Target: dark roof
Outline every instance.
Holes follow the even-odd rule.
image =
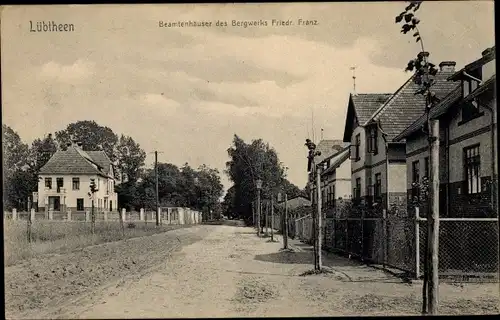
[[[464,72],[470,73],[471,72],[481,67],[485,64],[495,59],[495,56],[496,50],[494,45],[493,47],[489,48],[484,51],[483,52],[483,56],[480,58],[470,63],[460,70],[455,73],[449,77],[449,80],[459,80]]]
[[[75,146],[69,146],[66,151],[58,150],[40,170],[40,174],[56,174],[69,175],[73,174],[77,175],[100,175],[108,178],[109,166],[107,168],[103,168],[99,165],[99,161],[103,160],[101,155],[96,159],[92,158],[88,153]]]
[[[110,169],[111,161],[104,151],[86,151],[86,152],[98,165],[102,167],[102,171],[108,174],[110,173]]]
[[[460,102],[461,99],[463,103],[471,100],[483,93],[495,87],[496,77],[494,74],[491,78],[486,81],[464,99],[462,100],[462,90],[461,86],[458,86],[452,91],[437,105],[430,110],[429,118],[433,119],[438,118],[447,112],[453,106]],[[394,141],[399,141],[405,138],[421,129],[427,122],[427,116],[424,114],[400,134],[394,138]]]
[[[348,105],[348,113],[347,111],[343,142],[350,142],[350,136],[352,132],[352,123],[354,118],[357,118],[358,123],[363,124],[367,122],[370,118],[392,95],[388,93],[366,93],[362,94],[350,94]]]
[[[452,91],[439,103],[430,110],[429,117],[438,117],[446,112],[452,105],[456,103],[461,99],[462,95],[462,91],[460,85]],[[414,133],[420,130],[427,122],[427,116],[424,112],[418,119],[394,138],[393,141],[400,141],[404,139]]]
[[[339,149],[343,149],[345,143],[341,140],[321,140],[318,144],[316,148],[316,150],[321,152],[321,155],[316,157],[315,160],[318,163],[331,156],[337,153]]]
[[[340,166],[341,164],[349,158],[349,147],[345,148],[341,151],[336,154],[335,155],[331,160],[331,162],[330,167],[325,170],[321,175],[330,173]]]
[[[423,115],[425,111],[425,98],[421,95],[416,95],[415,92],[419,89],[418,85],[414,83],[412,76],[376,113],[370,120],[379,121],[381,128],[387,135],[388,140],[392,140],[403,131]],[[447,81],[447,78],[451,75],[452,71],[439,71],[434,78],[435,82],[431,89],[436,95],[437,99],[442,99],[446,97],[450,91],[454,90],[460,84],[452,81]]]

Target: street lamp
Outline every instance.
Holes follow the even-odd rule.
[[[261,201],[260,196],[261,198],[262,181],[261,179],[257,179],[256,181],[257,195],[257,233],[259,237],[261,234],[261,220],[260,222],[261,214]]]

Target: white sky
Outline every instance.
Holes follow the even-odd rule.
[[[1,15],[2,110],[3,122],[17,131],[26,143],[78,120],[94,120],[101,125],[109,126],[115,133],[131,135],[148,154],[147,165],[153,161],[150,151],[161,150],[160,161],[181,165],[186,162],[196,167],[204,163],[223,171],[234,132],[247,140],[261,137],[276,148],[280,158],[289,168],[289,180],[302,188],[306,181],[306,149],[303,142],[310,131],[312,109],[317,138],[322,127],[325,139],[342,139],[348,95],[352,90],[351,66],[356,65],[357,92],[393,92],[410,76],[402,70],[420,48],[410,34],[402,35],[393,19],[407,4],[403,2],[350,3],[163,5],[25,6],[4,8]],[[494,22],[493,1],[423,2],[419,12],[421,33],[435,65],[444,60],[456,60],[458,68],[481,56],[481,50],[494,45]],[[211,21],[228,20],[291,19],[295,24],[299,18],[318,20],[318,26],[261,27],[159,28],[158,21],[197,20]],[[71,33],[29,33],[29,20],[74,24],[76,31]],[[230,182],[222,173],[223,182],[228,189]]]

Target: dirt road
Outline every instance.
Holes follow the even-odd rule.
[[[326,275],[300,275],[311,269],[311,253],[297,248],[298,252],[280,252],[281,243],[257,238],[251,228],[227,226],[199,226],[174,231],[128,242],[127,258],[137,270],[113,269],[121,281],[102,280],[101,285],[96,285],[90,294],[74,299],[70,296],[56,308],[45,308],[40,305],[28,312],[21,313],[9,304],[10,317],[93,318],[192,317],[284,316],[393,315],[418,314],[421,285],[408,284],[383,272],[343,258],[327,255],[324,260],[334,273]],[[498,285],[488,284],[459,286],[442,284],[440,288],[441,297],[440,314],[481,314],[498,312]],[[108,253],[94,259],[93,270],[116,266],[124,261],[123,255],[111,249],[99,249],[89,248],[87,252],[104,251]],[[162,244],[174,251],[162,253],[154,251],[158,244]],[[69,292],[60,281],[62,292]],[[179,239],[174,247],[171,239]],[[11,293],[10,304],[16,298]],[[21,271],[9,270],[11,275]],[[118,249],[122,244],[115,244]]]

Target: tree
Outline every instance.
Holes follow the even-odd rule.
[[[196,207],[204,212],[210,213],[211,210],[214,211],[218,209],[219,200],[223,193],[224,188],[221,182],[219,171],[216,169],[211,168],[204,164],[198,168],[197,173],[198,183],[196,184],[197,192],[199,196],[197,200],[197,205]]]
[[[115,162],[116,158],[114,153],[115,147],[118,142],[118,136],[108,127],[102,126],[93,121],[86,120],[84,121],[79,121],[70,124],[63,130],[55,132],[57,142],[64,151],[67,145],[73,140],[76,140],[82,143],[82,149],[86,151],[104,151],[113,163]]]
[[[140,145],[133,140],[133,138],[126,136],[122,134],[119,139],[117,144],[116,144],[114,152],[116,160],[117,175],[119,175],[121,181],[131,181],[135,183],[139,178],[141,174],[142,169],[145,163],[146,156],[146,152],[141,149]]]
[[[4,124],[2,126],[2,135],[3,153],[4,161],[3,165],[4,189],[4,209],[10,210],[15,207],[22,207],[33,190],[30,189],[33,184],[32,177],[28,171],[29,167],[27,162],[29,149],[27,144],[23,143],[18,133],[8,126]]]
[[[234,195],[231,192],[233,213],[237,216],[243,218],[247,221],[251,221],[252,217],[251,203],[255,200],[257,194],[256,183],[256,179],[261,179],[263,183],[261,194],[263,199],[271,199],[272,196],[276,196],[277,192],[284,187],[284,169],[283,165],[279,160],[276,150],[266,143],[261,139],[257,139],[253,140],[248,144],[238,136],[234,135],[232,146],[228,150],[228,154],[230,159],[226,164],[226,173],[234,185]],[[226,202],[226,208],[230,205]]]
[[[57,150],[58,148],[56,141],[53,139],[52,134],[48,134],[43,140],[38,138],[33,141],[31,147],[29,151],[29,165],[37,176],[40,170],[48,161]]]
[[[428,61],[429,52],[425,51],[424,44],[418,25],[420,21],[416,14],[421,5],[422,1],[412,1],[395,19],[395,23],[402,23],[401,32],[405,34],[412,31],[416,42],[419,42],[421,51],[418,53],[416,58],[409,61],[405,70],[414,72],[413,80],[420,88],[414,93],[420,95],[425,99],[425,112],[427,116],[427,121],[428,127],[426,132],[428,136],[429,148],[430,177],[429,192],[425,189],[426,201],[428,198],[427,213],[427,227],[428,231],[427,240],[425,244],[423,298],[422,313],[428,313],[435,314],[437,310],[438,276],[438,261],[437,242],[439,232],[437,221],[439,218],[438,205],[439,197],[439,183],[433,173],[436,168],[433,168],[435,155],[434,152],[438,150],[435,142],[440,132],[435,132],[429,116],[430,110],[438,101],[436,96],[432,89],[434,82],[432,77],[436,75],[438,71],[434,64]],[[428,188],[425,184],[423,187]]]

